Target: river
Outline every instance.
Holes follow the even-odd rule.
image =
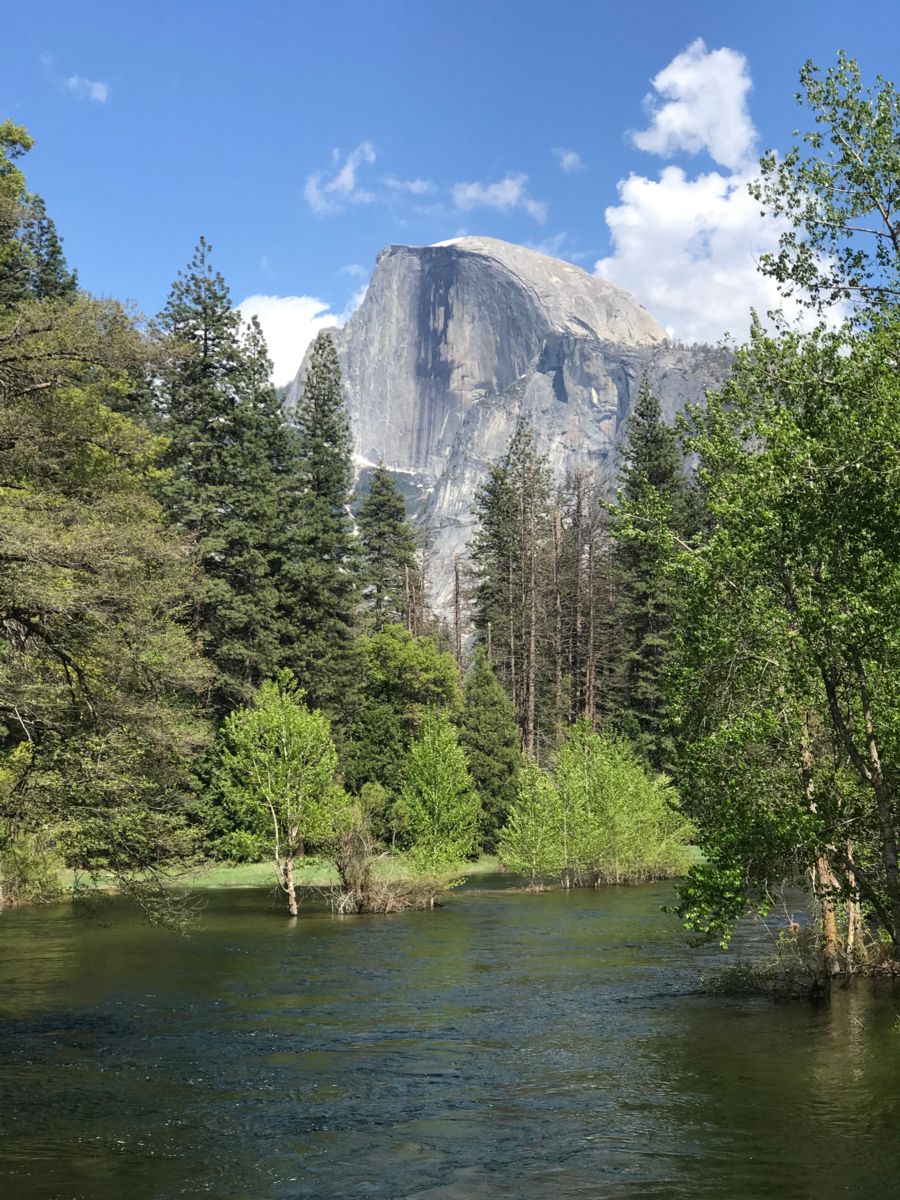
[[[251,1200],[399,1198],[422,1200],[605,1200],[609,1198],[892,1198],[900,1192],[900,996],[885,986],[841,989],[827,1008],[708,996],[698,988],[698,972],[726,960],[718,950],[690,951],[675,918],[659,911],[672,894],[667,885],[532,895],[511,890],[506,880],[481,879],[434,912],[339,918],[313,906],[291,924],[264,891],[208,891],[198,926],[187,940],[146,926],[125,901],[111,901],[93,921],[62,905],[0,916],[0,1195],[5,1200],[168,1200],[179,1197]],[[745,952],[766,935],[757,927],[740,933]]]

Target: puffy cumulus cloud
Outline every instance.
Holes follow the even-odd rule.
[[[680,167],[669,165],[656,180],[634,175],[619,184],[620,205],[608,208],[605,214],[615,252],[596,263],[595,272],[633,293],[676,338],[686,341],[715,342],[728,332],[740,340],[748,333],[751,307],[762,314],[782,306],[789,316],[796,317],[797,307],[784,305],[773,281],[757,271],[758,254],[776,246],[779,226],[771,218],[761,217],[758,204],[748,195],[748,175],[713,172],[690,179]]]
[[[312,211],[319,216],[341,212],[349,204],[369,203],[375,199],[374,194],[359,185],[357,176],[362,166],[376,162],[376,151],[371,142],[365,141],[343,158],[338,150],[332,151],[332,171],[319,170],[307,176],[304,195]]]
[[[106,103],[109,97],[109,86],[106,82],[92,80],[76,75],[63,79],[62,84],[64,89],[77,98],[83,100],[88,100],[100,103]]]
[[[279,386],[287,384],[296,374],[308,345],[322,328],[338,326],[343,323],[343,314],[332,313],[327,302],[308,296],[251,295],[236,306],[245,321],[256,315],[262,328],[273,365],[273,382]]]
[[[453,185],[452,198],[456,209],[465,210],[482,207],[492,208],[504,211],[518,209],[525,212],[540,224],[546,220],[548,205],[531,197],[526,188],[528,177],[525,173],[515,174],[509,174],[499,181],[487,184],[478,182],[460,182]]]
[[[618,184],[619,203],[605,210],[613,251],[595,264],[595,272],[634,294],[678,340],[716,342],[728,333],[740,340],[748,334],[751,307],[761,315],[780,307],[790,319],[803,319],[798,305],[783,302],[774,282],[756,269],[760,254],[776,247],[782,223],[762,214],[747,190],[756,169],[750,158],[757,134],[744,105],[752,82],[743,56],[729,49],[708,52],[702,41],[696,41],[655,77],[654,87],[666,101],[655,109],[649,129],[633,137],[637,146],[669,158],[678,150],[694,153],[704,148],[724,169],[690,175],[676,164],[665,165],[655,179],[634,173]]]
[[[576,151],[560,147],[553,147],[552,152],[560,167],[564,173],[573,173],[582,169],[584,165],[580,155]]]
[[[679,150],[696,153],[705,149],[715,161],[728,169],[735,170],[746,164],[755,144],[756,132],[747,108],[747,97],[752,85],[746,58],[734,50],[722,48],[710,52],[702,39],[697,39],[682,53],[676,56],[652,81],[655,94],[646,99],[653,118],[648,128],[631,136],[640,149],[667,157]]]

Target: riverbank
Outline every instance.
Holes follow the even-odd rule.
[[[275,887],[278,882],[275,864],[271,861],[255,863],[235,863],[209,862],[173,877],[171,883],[174,888],[203,889]],[[295,881],[300,888],[326,888],[338,883],[337,872],[331,864],[322,860],[312,859],[294,867]],[[455,877],[466,878],[497,873],[501,870],[497,857],[483,856],[474,862],[463,862],[447,874]],[[401,880],[409,877],[403,859],[386,856],[376,863],[375,872],[380,877]],[[73,872],[65,872],[62,882],[63,890],[69,892],[76,888],[76,878]]]

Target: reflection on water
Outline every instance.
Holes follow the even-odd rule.
[[[106,928],[84,921],[63,907],[6,914],[1,919],[0,1195],[11,1200],[140,1200],[209,1196],[229,1200],[386,1197],[449,1200],[639,1197],[895,1198],[900,1180],[900,1034],[893,1029],[897,997],[860,987],[841,992],[827,1010],[707,997],[697,992],[697,973],[717,952],[688,951],[675,919],[660,913],[667,887],[531,895],[482,887],[458,892],[440,912],[361,918],[309,911],[292,927],[258,891],[211,892],[198,930],[188,941],[146,928],[123,902],[112,903]]]

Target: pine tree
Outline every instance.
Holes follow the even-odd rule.
[[[377,783],[391,793],[397,789],[405,755],[427,712],[444,711],[457,715],[462,704],[458,670],[451,654],[440,650],[432,637],[416,637],[400,625],[391,625],[376,633],[363,635],[357,640],[358,676],[356,702],[344,721],[345,744],[343,748],[342,765],[347,786],[357,795],[367,783]],[[377,832],[382,835],[388,831],[380,827]]]
[[[404,498],[382,461],[372,473],[368,491],[357,514],[360,553],[363,565],[364,595],[371,614],[371,622],[376,632],[393,623],[402,623],[409,629],[411,625],[412,609],[411,598],[418,590],[415,579],[417,574],[415,534],[407,518]]]
[[[47,215],[44,200],[38,194],[30,194],[27,200],[23,228],[23,239],[28,255],[29,292],[32,297],[39,300],[71,298],[77,291],[77,275],[68,268],[54,221]]]
[[[24,126],[18,126],[7,120],[0,123],[0,308],[10,307],[27,300],[39,301],[73,297],[77,291],[76,275],[67,266],[55,225],[47,215],[41,196],[27,191],[23,173],[14,163],[34,146],[33,140]]]
[[[210,266],[210,246],[202,238],[187,271],[177,278],[159,324],[175,343],[175,355],[160,376],[159,404],[169,445],[166,462],[171,473],[162,490],[171,520],[194,536],[205,581],[196,599],[193,622],[219,675],[210,696],[211,709],[220,714],[251,694],[253,688],[276,671],[282,658],[284,591],[277,578],[284,556],[285,474],[291,472],[291,436],[269,377],[270,368],[260,330],[253,327],[245,338],[223,277]]]
[[[354,572],[355,551],[349,507],[352,473],[350,433],[341,387],[340,369],[334,341],[328,332],[321,332],[314,341],[295,418],[299,437],[299,479],[301,508],[298,533],[299,556],[296,566],[298,629],[292,665],[307,692],[311,704],[337,717],[353,690],[355,673],[352,640],[357,595]]]
[[[540,729],[547,724],[544,710],[554,702],[548,694],[541,666],[549,597],[545,567],[552,533],[552,520],[549,475],[545,458],[537,452],[533,431],[526,420],[520,420],[504,460],[492,467],[485,485],[476,493],[475,510],[477,530],[471,549],[477,580],[474,611],[475,625],[483,645],[491,644],[490,656],[516,709],[524,749],[531,754],[537,752]]]
[[[663,770],[669,759],[670,745],[664,695],[664,674],[673,649],[672,614],[675,599],[670,579],[664,574],[660,552],[648,541],[620,538],[616,558],[620,579],[623,650],[622,685],[624,696],[621,723],[655,770]],[[659,401],[645,382],[640,389],[633,414],[628,423],[620,497],[626,506],[651,493],[662,518],[669,528],[682,535],[689,532],[692,509],[691,495],[675,430],[664,422]]]
[[[496,850],[499,832],[515,799],[517,774],[522,764],[519,735],[514,707],[493,670],[483,647],[477,647],[473,664],[465,680],[463,709],[459,719],[460,742],[466,754],[471,774],[482,805],[480,837],[483,848],[490,854]]]

